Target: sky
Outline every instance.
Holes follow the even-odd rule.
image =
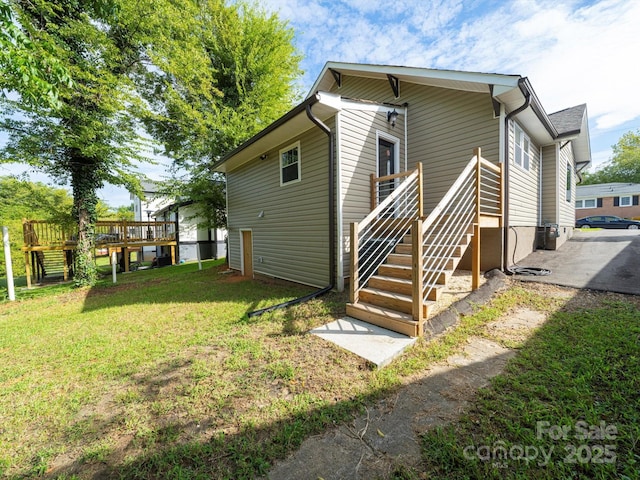
[[[276,14],[294,30],[296,47],[303,57],[301,68],[305,71],[297,86],[306,95],[327,61],[367,63],[520,75],[528,77],[547,114],[586,102],[590,129],[593,169],[610,159],[612,147],[625,132],[640,129],[640,63],[637,58],[640,47],[640,0],[573,1],[569,0],[401,0],[382,2],[374,0],[256,0],[267,11]],[[114,207],[130,203],[129,193],[120,188],[106,187],[99,192],[99,197]],[[159,166],[146,171],[151,178],[161,179],[166,169]],[[0,175],[8,174],[6,165],[0,165]]]

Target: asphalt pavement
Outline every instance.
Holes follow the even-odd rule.
[[[551,274],[547,276],[516,276],[520,280],[541,282],[571,287],[630,294],[640,295],[640,230],[576,230],[573,237],[555,251],[537,250],[517,264],[522,267],[536,267],[551,270]]]

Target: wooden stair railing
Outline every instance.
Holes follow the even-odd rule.
[[[419,217],[413,221],[409,230],[404,232],[402,238],[376,267],[373,273],[365,275],[365,284],[358,284],[358,259],[352,257],[352,275],[355,270],[355,286],[352,280],[351,301],[347,306],[347,315],[411,336],[421,336],[430,311],[461,260],[467,248],[472,247],[472,288],[478,288],[480,275],[480,226],[484,223],[488,226],[500,226],[502,214],[502,170],[481,157],[480,149],[476,149],[472,158],[444,197],[426,218]],[[356,223],[352,228],[352,241],[357,238],[358,228]],[[352,255],[356,246],[352,244]]]

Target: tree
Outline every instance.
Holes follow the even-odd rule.
[[[214,79],[213,86],[190,81],[191,69],[179,64],[168,68],[149,79],[147,97],[160,115],[149,119],[147,125],[156,138],[164,144],[166,155],[174,159],[174,181],[168,183],[166,193],[176,197],[184,197],[196,202],[199,217],[205,219],[208,227],[226,226],[226,203],[224,177],[212,171],[211,165],[223,155],[271,123],[291,108],[298,96],[292,82],[300,73],[299,66],[300,58],[293,44],[293,31],[277,17],[240,1],[227,5],[221,0],[201,1],[201,15],[206,19],[199,32],[202,49],[209,62]]]
[[[624,134],[620,139],[613,147],[613,155],[611,159],[604,167],[593,173],[585,173],[582,184],[586,185],[593,184],[616,182],[631,183],[640,183],[640,129],[635,132],[631,131]]]
[[[46,42],[34,42],[30,37],[30,32],[22,30],[14,20],[10,5],[0,0],[0,90],[3,96],[9,91],[18,92],[26,104],[50,106],[55,108],[60,105],[58,98],[58,85],[62,84],[71,85],[71,79],[68,72],[59,60],[54,56],[51,45]]]
[[[140,129],[142,120],[152,136],[162,141],[167,152],[175,154],[177,166],[192,171],[194,196],[206,190],[205,183],[216,178],[209,170],[211,161],[270,122],[291,105],[291,81],[297,73],[298,56],[293,55],[292,32],[273,16],[267,16],[239,2],[226,6],[222,0],[9,0],[17,21],[34,45],[45,45],[69,74],[73,84],[58,84],[59,107],[30,102],[23,93],[17,100],[2,99],[0,128],[9,132],[9,141],[0,152],[0,161],[25,163],[71,185],[74,199],[73,214],[78,223],[78,240],[75,281],[79,286],[95,283],[96,271],[92,255],[97,201],[96,190],[106,182],[140,193],[137,165],[151,155],[153,146]],[[218,203],[222,196],[218,195],[210,204]]]
[[[92,0],[40,0],[36,2],[25,0],[12,0],[11,4],[17,15],[17,21],[29,33],[32,43],[46,45],[69,73],[74,85],[59,85],[59,108],[34,103],[23,95],[16,101],[4,99],[1,127],[9,132],[9,141],[0,153],[0,160],[26,163],[71,186],[73,191],[73,214],[78,223],[78,246],[76,252],[76,284],[92,285],[97,277],[92,254],[97,200],[96,190],[106,182],[139,191],[139,177],[134,167],[145,158],[145,150],[149,150],[148,142],[142,137],[137,119],[149,113],[136,88],[147,73],[156,53],[161,60],[172,51],[187,57],[204,84],[210,76],[205,62],[198,62],[198,51],[189,52],[191,26],[188,21],[197,17],[187,10],[196,6],[195,0],[175,6],[171,0]]]

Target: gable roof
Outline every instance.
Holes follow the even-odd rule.
[[[386,79],[396,78],[399,82],[404,82],[478,93],[487,93],[496,101],[504,105],[506,113],[514,112],[528,102],[527,108],[518,113],[518,119],[525,126],[530,135],[542,145],[550,144],[560,139],[572,140],[577,163],[586,163],[591,161],[590,145],[586,120],[586,105],[578,105],[550,115],[546,113],[528,78],[515,74],[508,74],[473,72],[387,65],[358,64],[339,62],[327,62],[308,94],[313,95],[316,90],[330,90],[337,84],[342,76],[355,76],[363,78]]]
[[[609,197],[624,195],[636,195],[640,194],[640,184],[630,183],[615,182],[613,183],[609,183],[589,185],[581,185],[576,187],[576,199],[590,198]]]
[[[581,105],[548,115],[543,108],[528,79],[519,75],[460,71],[398,66],[327,62],[304,101],[253,137],[222,157],[214,166],[215,171],[225,172],[236,168],[252,159],[260,157],[267,150],[315,126],[306,113],[313,105],[313,115],[323,121],[340,110],[341,98],[339,94],[327,93],[339,83],[344,75],[386,80],[399,86],[400,96],[403,82],[492,95],[495,109],[500,104],[504,105],[506,113],[517,112],[519,121],[525,126],[528,132],[541,145],[548,145],[562,139],[573,142],[576,163],[588,164],[591,160],[590,145],[586,120],[586,105]]]

